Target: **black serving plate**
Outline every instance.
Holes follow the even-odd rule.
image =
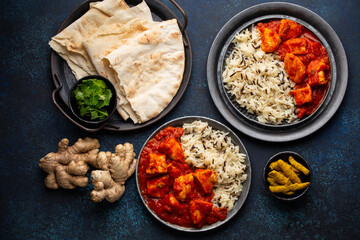
[[[180,100],[186,89],[190,78],[192,67],[192,55],[190,41],[188,36],[185,30],[187,25],[187,17],[184,11],[174,0],[170,0],[180,11],[185,22],[182,24],[177,16],[164,4],[157,0],[145,0],[152,13],[154,21],[160,21],[172,19],[177,19],[179,27],[182,32],[183,36],[185,56],[185,67],[182,82],[178,91],[168,106],[156,117],[142,124],[135,124],[130,120],[124,121],[116,111],[105,123],[96,126],[87,124],[80,121],[72,114],[69,108],[68,100],[71,87],[75,84],[76,80],[73,74],[65,61],[58,54],[53,51],[51,54],[51,71],[55,88],[52,94],[52,99],[56,107],[73,123],[85,131],[90,132],[94,132],[103,129],[114,131],[129,131],[143,128],[156,122],[162,118],[171,111]],[[60,32],[80,17],[87,11],[89,10],[89,3],[96,0],[88,0],[72,11],[62,24],[58,30]],[[129,6],[134,6],[142,2],[141,0],[125,0]],[[57,99],[62,99],[61,104]]]
[[[214,41],[210,50],[207,66],[207,76],[210,93],[218,109],[221,113],[234,127],[246,134],[255,138],[267,141],[280,142],[295,140],[306,136],[314,132],[323,126],[333,116],[340,105],[344,96],[346,89],[348,77],[348,70],[346,56],[344,49],[338,37],[332,28],[319,16],[313,12],[303,7],[294,4],[274,2],[256,5],[241,12],[228,21],[219,32]],[[240,109],[228,94],[224,88],[222,80],[223,65],[227,55],[231,49],[231,43],[235,35],[242,30],[258,22],[281,18],[287,18],[295,21],[303,25],[315,34],[326,48],[331,62],[331,82],[326,97],[318,109],[311,115],[294,123],[277,125],[259,123],[254,115],[248,114],[246,110]]]
[[[139,194],[144,204],[150,213],[159,221],[165,225],[169,227],[180,231],[189,232],[202,232],[211,230],[219,227],[227,222],[237,214],[244,204],[250,189],[251,181],[251,168],[250,159],[245,147],[239,138],[230,128],[223,124],[215,120],[209,118],[198,116],[187,116],[185,117],[181,117],[170,121],[164,124],[154,131],[148,138],[145,142],[138,155],[136,155],[140,157],[142,152],[148,141],[155,137],[155,135],[165,128],[170,126],[177,127],[181,127],[185,123],[191,123],[198,120],[208,123],[212,128],[216,130],[220,130],[229,134],[227,136],[231,137],[233,144],[239,147],[240,152],[246,154],[245,160],[247,179],[242,185],[243,187],[242,191],[232,210],[228,213],[226,219],[223,221],[219,221],[211,225],[206,225],[201,228],[192,228],[184,227],[174,224],[168,222],[162,219],[153,212],[147,205],[143,197],[139,185],[138,174],[138,170],[139,158],[136,166],[136,181]]]

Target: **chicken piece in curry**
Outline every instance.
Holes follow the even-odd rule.
[[[201,224],[201,223],[208,214],[212,211],[213,205],[212,203],[204,201],[199,199],[195,199],[195,200],[190,201],[190,208],[189,210],[191,219],[193,222],[193,224]]]
[[[153,175],[157,175],[165,173],[167,173],[168,169],[167,170],[166,156],[165,154],[151,153],[149,153],[149,163],[147,168],[146,169],[146,174]]]
[[[213,170],[205,169],[197,169],[194,174],[194,176],[199,187],[203,193],[207,194],[211,193],[213,186],[216,184],[217,180],[216,172],[211,171]]]
[[[168,164],[168,172],[169,176],[173,178],[173,179],[177,179],[176,178],[182,175],[182,171],[181,170],[176,164],[176,162],[171,162],[169,163]]]
[[[174,194],[170,193],[164,198],[163,202],[166,204],[164,204],[165,210],[167,210],[169,212],[178,213],[182,213],[185,211],[187,211],[187,207],[180,202],[178,200],[175,196]]]
[[[164,140],[160,143],[158,147],[158,151],[166,154],[170,159],[175,161],[179,161],[183,162],[185,157],[184,154],[183,150],[180,143],[174,138],[170,138],[166,140]]]
[[[296,38],[301,35],[302,31],[302,26],[299,24],[291,20],[287,19],[283,19],[280,21],[279,28],[279,34],[283,41],[284,40],[290,39],[292,38]]]
[[[268,28],[265,28],[261,36],[261,42],[262,40],[261,49],[265,52],[272,52],[276,50],[280,45],[281,41],[279,34],[272,30]]]
[[[173,186],[174,193],[178,200],[182,201],[186,201],[192,198],[194,194],[195,190],[195,185],[194,178],[192,173],[188,173],[190,174],[183,175],[175,179]]]
[[[328,82],[328,78],[326,78],[325,73],[330,70],[330,66],[325,63],[325,60],[321,59],[319,60],[315,60],[309,63],[307,71],[308,75],[308,77],[309,81],[308,81],[311,86],[322,85],[326,84]]]
[[[170,179],[168,175],[163,176],[159,177],[148,179],[147,181],[147,191],[149,195],[156,198],[160,198],[163,197],[170,191],[171,183]]]
[[[297,106],[300,106],[304,104],[312,101],[312,90],[309,84],[305,84],[307,85],[305,87],[296,89],[290,92],[294,97],[296,102]]]
[[[284,42],[283,41],[283,46],[284,50],[288,53],[297,54],[305,54],[309,53],[308,41],[306,39],[300,38],[292,38],[294,39],[290,39]]]
[[[306,76],[306,67],[299,58],[295,55],[291,53],[287,53],[284,60],[284,67],[290,79],[294,81],[296,83],[301,83],[304,79]]]

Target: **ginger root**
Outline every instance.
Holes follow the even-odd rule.
[[[135,154],[133,151],[133,145],[127,142],[123,145],[119,144],[116,148],[114,154],[110,152],[99,152],[100,145],[98,140],[89,138],[80,139],[72,146],[68,146],[69,140],[65,138],[60,141],[57,153],[50,153],[40,159],[39,167],[49,174],[45,179],[45,186],[52,189],[57,189],[60,187],[67,189],[73,189],[77,187],[86,187],[89,179],[85,176],[88,170],[90,165],[101,170],[94,170],[91,174],[92,183],[94,184],[94,189],[91,194],[91,199],[95,202],[101,202],[105,197],[109,202],[113,202],[121,198],[125,190],[125,182],[134,172],[136,164]]]
[[[95,189],[91,193],[91,197],[92,201],[97,202],[101,202],[105,198],[108,202],[113,202],[121,198],[125,190],[125,182],[133,173],[135,169],[136,163],[135,154],[133,151],[133,147],[130,143],[126,143],[123,145],[120,144],[116,146],[115,153],[111,155],[109,163],[109,171],[99,170],[93,171],[91,174],[91,179]]]
[[[68,147],[69,140],[65,138],[58,143],[58,153],[50,153],[40,159],[39,167],[49,174],[45,179],[45,186],[51,189],[57,189],[60,187],[67,189],[74,189],[76,186],[85,187],[89,181],[85,175],[89,169],[87,162],[91,162],[96,161],[100,145],[96,139],[86,138],[84,140],[80,138],[73,146]]]

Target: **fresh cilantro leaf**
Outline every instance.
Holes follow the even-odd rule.
[[[98,118],[98,113],[95,111],[93,111],[89,114],[91,114],[91,120],[93,120],[97,118]]]
[[[89,79],[87,80],[83,80],[83,82],[77,86],[78,87],[74,90],[74,94],[77,101],[78,107],[80,111],[80,115],[83,117],[85,116],[90,118],[92,120],[100,120],[104,119],[108,116],[108,112],[105,108],[109,105],[112,95],[113,95],[111,91],[106,85],[105,81],[98,79]]]

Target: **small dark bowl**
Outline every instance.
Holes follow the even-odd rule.
[[[76,117],[76,118],[82,122],[90,124],[99,124],[103,123],[109,119],[111,115],[115,112],[117,103],[117,96],[115,88],[113,84],[106,78],[99,75],[91,75],[82,78],[77,81],[71,88],[69,96],[69,105],[72,112]],[[78,108],[77,101],[74,94],[74,90],[75,90],[77,86],[83,82],[83,80],[94,79],[98,79],[103,80],[111,91],[112,92],[112,96],[109,105],[104,109],[106,109],[108,113],[108,117],[102,120],[90,120],[90,118],[86,116],[82,117]]]
[[[276,154],[269,159],[264,168],[263,175],[263,180],[266,188],[269,193],[276,198],[281,200],[290,201],[298,199],[306,193],[310,186],[312,178],[312,170],[311,170],[309,165],[306,160],[302,156],[297,153],[290,151],[285,151]],[[306,188],[296,191],[292,195],[288,195],[281,193],[274,193],[270,191],[269,186],[270,185],[267,179],[268,173],[272,170],[268,167],[271,163],[281,159],[286,162],[288,162],[288,156],[292,156],[297,162],[301,164],[305,167],[310,171],[309,175],[306,176],[305,174],[301,173],[299,177],[300,178],[302,182],[310,182],[310,183]]]

